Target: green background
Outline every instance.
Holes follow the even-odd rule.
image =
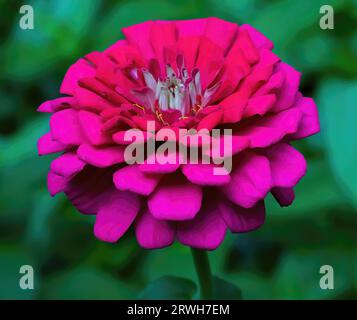
[[[42,101],[57,98],[60,83],[67,68],[81,56],[95,50],[102,50],[122,37],[120,28],[150,19],[184,19],[215,16],[241,24],[248,23],[257,28],[276,43],[274,52],[303,73],[301,91],[307,96],[312,96],[318,104],[321,122],[321,133],[296,145],[308,159],[308,173],[296,189],[296,200],[290,208],[281,208],[269,198],[267,222],[260,230],[248,234],[228,235],[223,245],[217,250],[209,254],[214,274],[241,287],[244,299],[328,299],[357,297],[357,63],[357,1],[284,0],[280,1],[253,0],[161,1],[157,0],[129,1],[70,0],[22,1],[0,0],[0,273],[0,299],[125,299],[136,298],[150,282],[166,275],[182,277],[197,281],[189,248],[177,244],[167,249],[152,251],[140,249],[131,231],[116,245],[101,243],[92,234],[93,218],[82,216],[74,210],[63,195],[51,199],[46,190],[46,174],[52,157],[38,158],[36,152],[36,141],[48,128],[48,117],[34,112]],[[19,290],[19,267],[29,264],[35,268],[35,291]],[[35,13],[35,30],[21,30],[19,26],[19,8],[24,3],[33,5]],[[319,27],[320,7],[323,3],[332,5],[335,12],[335,30],[323,30]],[[321,290],[319,268],[325,264],[333,266],[335,290]],[[189,281],[180,290],[172,282],[160,285],[164,295],[191,296],[194,291]]]

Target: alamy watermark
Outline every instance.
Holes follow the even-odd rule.
[[[28,265],[24,265],[20,267],[19,272],[20,276],[19,283],[19,287],[23,290],[34,290],[34,270],[32,266]]]

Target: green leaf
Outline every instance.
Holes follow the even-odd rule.
[[[215,276],[213,279],[213,299],[216,300],[241,300],[242,298],[242,293],[240,289],[235,285],[234,284]]]
[[[164,276],[154,281],[147,286],[139,296],[140,299],[145,300],[190,300],[193,296],[196,291],[196,285],[191,281],[187,279],[176,277],[168,276]]]
[[[125,283],[106,274],[98,270],[83,266],[62,274],[54,276],[54,277],[46,282],[42,294],[44,296],[48,299],[61,300],[91,300],[104,299],[108,300],[127,299],[133,298],[133,289]]]
[[[357,118],[357,110],[356,106],[357,96],[357,83],[339,79],[330,79],[323,82],[318,91],[318,104],[320,108],[320,116],[325,142],[327,155],[337,181],[353,202],[357,208],[357,147],[357,128],[356,124]]]

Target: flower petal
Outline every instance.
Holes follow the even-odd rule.
[[[224,185],[230,182],[230,176],[228,171],[223,167],[219,167],[215,165],[211,164],[183,164],[182,167],[182,171],[189,181],[195,184],[201,185],[212,186],[217,186]],[[220,174],[215,173],[214,169],[219,169]]]
[[[216,205],[211,203],[205,206],[193,220],[177,223],[177,238],[184,245],[200,249],[209,250],[214,250],[223,242],[227,228],[225,222],[224,222]]]
[[[106,136],[103,131],[103,124],[101,118],[97,115],[91,112],[85,111],[83,110],[78,112],[79,122],[81,126],[82,131],[92,145],[99,145],[112,143],[110,137]]]
[[[202,188],[186,181],[169,181],[171,182],[159,184],[155,191],[148,199],[148,206],[152,214],[156,219],[163,220],[168,220],[179,221],[191,219],[195,217],[201,207],[202,195]]]
[[[93,66],[87,61],[84,59],[80,59],[70,67],[67,72],[61,85],[60,92],[61,93],[63,94],[74,95],[75,91],[75,88],[78,87],[78,80],[85,77],[94,77],[95,75],[95,70]]]
[[[255,230],[265,223],[265,208],[264,201],[258,202],[254,207],[247,209],[236,205],[229,201],[224,201],[224,200],[219,203],[219,209],[222,216],[229,229],[234,233],[242,233],[251,231]]]
[[[161,176],[156,174],[147,174],[139,170],[139,165],[130,165],[122,168],[117,171],[114,175],[114,182],[117,189],[123,191],[129,191],[143,195],[147,196],[151,194],[155,189],[160,181]]]
[[[76,153],[71,152],[67,152],[54,160],[51,164],[51,171],[56,174],[59,175],[66,177],[70,177],[76,174],[81,171],[82,171],[86,164],[85,162],[79,159]]]
[[[270,168],[268,159],[265,157],[247,150],[241,157],[231,175],[231,181],[229,184],[222,187],[224,192],[232,202],[245,208],[250,208],[255,206],[258,201],[264,199],[272,185]]]
[[[39,139],[37,143],[38,153],[41,156],[64,151],[69,147],[57,141],[53,141],[51,133],[47,133]]]
[[[320,127],[317,107],[315,103],[312,98],[301,97],[297,103],[294,107],[302,111],[302,118],[300,122],[296,133],[292,134],[290,137],[293,139],[301,139],[315,134],[320,131]]]
[[[282,207],[290,206],[293,202],[295,198],[295,196],[293,188],[288,188],[274,187],[276,188],[272,188],[271,192],[274,197]]]
[[[78,119],[78,114],[76,110],[70,109],[67,109],[60,111],[53,114],[50,120],[51,133],[53,139],[63,144],[68,145],[79,145],[85,142],[85,139],[82,132]]]
[[[49,192],[52,195],[50,196],[54,196],[58,194],[59,193],[64,192],[70,179],[67,178],[56,174],[52,172],[49,172],[47,178],[47,184]]]
[[[123,163],[125,159],[124,158],[125,147],[121,146],[113,147],[97,147],[86,144],[82,144],[79,148],[77,152],[79,158],[91,165],[101,168],[109,167],[116,164]]]
[[[286,143],[280,143],[271,147],[265,151],[270,163],[271,172],[273,185],[279,187],[292,187],[296,185],[301,178],[305,175],[306,171],[306,162],[302,154],[301,154],[295,149]]]
[[[140,246],[146,249],[156,249],[163,248],[169,246],[174,242],[175,234],[175,229],[169,222],[155,219],[147,208],[137,219],[135,225],[135,232],[137,240]]]
[[[113,243],[119,240],[129,228],[135,219],[140,209],[140,200],[138,196],[129,192],[116,191],[112,193],[112,195],[99,211],[96,217],[96,220],[94,228],[94,233],[96,237],[103,241]]]

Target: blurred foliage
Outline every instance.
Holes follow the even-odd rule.
[[[189,249],[178,244],[162,250],[148,251],[140,249],[130,231],[117,245],[99,243],[92,234],[93,219],[79,215],[62,195],[52,200],[46,191],[45,178],[51,158],[38,158],[36,154],[36,140],[48,128],[48,117],[36,114],[36,107],[43,101],[57,97],[60,83],[69,65],[88,52],[103,49],[122,37],[120,28],[149,19],[185,19],[214,16],[239,23],[250,23],[275,42],[275,52],[287,62],[303,73],[301,92],[316,99],[320,111],[322,129],[320,134],[296,145],[306,155],[309,166],[308,173],[296,189],[296,202],[289,208],[281,208],[269,197],[267,223],[259,230],[249,234],[227,235],[224,244],[210,255],[213,270],[220,278],[233,283],[241,288],[245,299],[332,299],[357,297],[357,107],[357,2],[353,0],[329,0],[335,11],[335,30],[321,30],[319,26],[319,9],[326,1],[260,0],[206,0],[190,1],[136,0],[132,1],[96,0],[58,0],[27,1],[35,10],[35,30],[21,30],[18,25],[20,1],[1,0],[0,5],[0,202],[0,299],[128,299],[138,297],[192,297],[195,293],[196,277]],[[20,265],[31,264],[35,269],[35,291],[21,291],[18,286]],[[325,264],[333,265],[335,273],[335,290],[320,290],[319,285],[319,268]],[[156,281],[155,292],[151,293],[152,281]]]

